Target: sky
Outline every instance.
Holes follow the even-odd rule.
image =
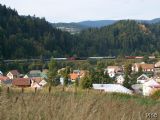
[[[160,0],[0,0],[0,4],[5,5],[12,8],[12,9],[16,9],[20,15],[29,15],[33,16],[34,15],[37,17],[45,17],[47,21],[54,23],[61,22],[76,22],[88,20],[110,20],[131,19],[144,19],[148,20],[150,19],[159,18],[160,16]]]

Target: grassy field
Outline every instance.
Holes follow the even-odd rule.
[[[134,96],[112,93],[114,94],[105,93],[97,91],[89,90],[90,91],[84,90],[78,90],[75,94],[75,92],[69,90],[65,90],[65,92],[60,88],[52,88],[51,93],[48,93],[48,88],[41,91],[37,91],[35,94],[33,90],[24,90],[24,93],[21,93],[21,90],[11,90],[7,94],[6,89],[5,87],[0,94],[0,120],[147,120],[146,113],[156,113],[158,114],[157,118],[153,118],[153,120],[160,120],[160,100],[154,100],[150,98],[146,98],[138,96]]]

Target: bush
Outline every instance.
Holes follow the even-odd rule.
[[[84,76],[80,81],[80,85],[82,89],[85,89],[93,87],[92,86],[92,81],[90,77],[88,76]]]
[[[159,91],[155,91],[152,95],[151,98],[156,99],[160,99],[160,90],[157,90]]]

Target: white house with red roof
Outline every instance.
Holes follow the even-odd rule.
[[[133,64],[132,69],[132,71],[137,72],[140,70],[140,66],[141,67],[143,72],[154,72],[154,64],[138,63],[134,63],[136,64]]]

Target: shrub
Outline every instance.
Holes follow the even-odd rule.
[[[156,99],[160,99],[160,90],[155,91],[152,95],[151,98]]]
[[[82,89],[85,89],[93,87],[92,86],[92,81],[90,77],[88,76],[84,76],[80,81],[80,85]]]

